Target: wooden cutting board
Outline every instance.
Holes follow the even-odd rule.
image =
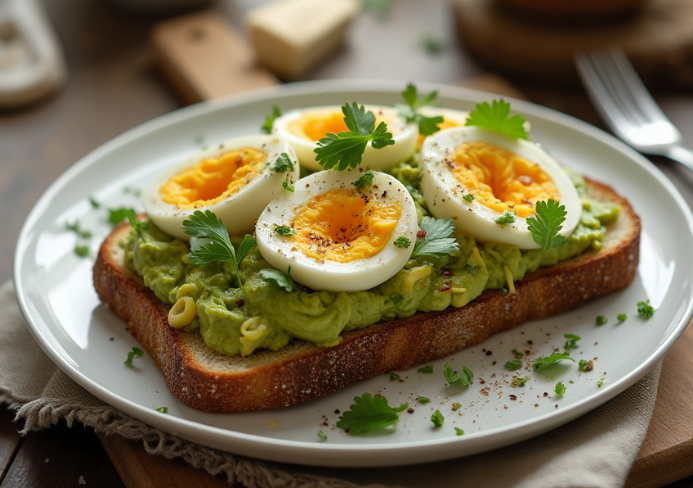
[[[209,29],[216,40],[204,53],[185,44],[199,42],[200,36],[170,36],[166,26],[179,31],[186,29],[186,18],[178,19],[174,22],[159,26],[153,39],[161,64],[173,87],[187,102],[200,101],[245,90],[255,79],[262,87],[273,83],[273,76],[259,68],[253,63],[244,41],[216,16],[196,15],[187,18],[196,31]],[[693,474],[693,403],[693,328],[691,326],[664,359],[656,405],[648,433],[636,460],[627,483],[626,488],[658,488]],[[119,436],[100,436],[101,442],[127,488],[200,488],[229,487],[225,479],[215,477],[180,460],[168,460],[161,456],[147,454],[142,444],[126,440]],[[527,98],[500,76],[485,75],[467,80],[458,85],[517,98]],[[231,51],[242,54],[234,64],[225,55],[229,43],[235,43]],[[219,76],[216,56],[227,71],[232,65],[235,72]]]

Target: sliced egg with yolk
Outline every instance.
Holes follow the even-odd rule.
[[[329,133],[335,133],[344,132],[349,130],[344,120],[344,116],[340,106],[323,106],[295,110],[288,112],[275,120],[273,127],[273,133],[290,144],[294,148],[302,166],[309,169],[317,171],[323,169],[316,160],[316,154],[314,150],[318,147],[317,143]],[[389,131],[393,136],[394,144],[375,150],[369,142],[363,155],[361,166],[365,168],[381,171],[387,170],[408,159],[415,150],[418,133],[417,126],[399,116],[394,108],[382,106],[365,106],[367,111],[372,111],[376,118],[375,127],[381,122],[385,122]]]
[[[466,122],[469,112],[430,106],[425,106],[418,109],[419,113],[427,117],[434,117],[439,116],[443,118],[443,122],[439,123],[438,126],[439,130],[449,129],[448,128],[464,126]],[[417,142],[417,149],[421,148],[427,136],[419,134]]]
[[[315,290],[344,291],[360,291],[375,287],[393,276],[405,266],[413,251],[418,226],[415,204],[407,189],[395,178],[385,173],[373,172],[372,185],[358,190],[354,184],[366,172],[362,169],[348,171],[321,171],[299,180],[293,193],[282,193],[269,204],[258,220],[256,228],[257,245],[263,257],[274,267],[285,272],[291,267],[290,275],[295,281]]]
[[[421,189],[431,214],[437,218],[452,218],[456,228],[472,235],[481,242],[499,242],[515,245],[522,249],[539,248],[528,229],[527,218],[534,216],[537,202],[552,199],[565,206],[567,214],[559,234],[568,237],[573,231],[581,218],[581,201],[570,178],[554,159],[538,145],[525,140],[516,139],[491,131],[476,127],[457,127],[438,132],[426,139],[421,150]],[[513,216],[513,222],[500,224],[496,221],[508,213]]]
[[[202,151],[159,177],[145,190],[143,201],[148,216],[161,230],[177,238],[188,240],[189,236],[184,234],[183,221],[196,211],[211,210],[223,221],[230,235],[242,235],[253,231],[255,222],[270,201],[285,190],[283,184],[292,185],[299,177],[299,165],[294,150],[286,143],[275,136],[261,135],[238,138]],[[284,152],[289,158],[291,165],[284,165],[285,171],[278,172],[276,162]]]

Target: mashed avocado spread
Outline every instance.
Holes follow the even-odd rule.
[[[478,243],[471,237],[458,232],[455,236],[459,244],[458,250],[443,258],[429,257],[411,260],[394,276],[375,288],[357,292],[314,291],[300,285],[292,292],[286,292],[275,283],[262,278],[259,271],[270,267],[256,248],[240,265],[243,284],[241,288],[231,263],[216,262],[197,267],[187,264],[188,244],[162,233],[151,221],[145,225],[141,237],[133,231],[125,243],[125,265],[144,279],[145,284],[163,302],[173,304],[181,294],[195,299],[197,317],[183,329],[189,332],[198,331],[210,348],[226,355],[248,355],[256,349],[276,350],[285,346],[295,337],[326,347],[338,345],[341,332],[366,327],[379,321],[408,317],[417,312],[441,311],[450,306],[462,307],[488,289],[512,290],[513,282],[522,279],[527,273],[572,257],[590,248],[600,249],[606,230],[605,225],[618,216],[619,207],[595,201],[587,194],[585,181],[581,176],[569,171],[583,204],[580,223],[565,245],[542,253],[538,250],[520,250],[517,246],[495,243]],[[418,190],[419,169],[404,162],[392,172],[410,191],[416,202],[419,220],[428,213]],[[231,238],[237,246],[241,238]]]

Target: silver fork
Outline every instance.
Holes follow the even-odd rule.
[[[605,50],[586,53],[582,52],[576,53],[575,60],[578,71],[590,97],[604,119],[615,134],[638,151],[647,154],[662,155],[681,163],[693,171],[693,152],[683,146],[681,133],[664,114],[645,87],[622,50],[617,47],[611,47]]]

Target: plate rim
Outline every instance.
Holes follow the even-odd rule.
[[[398,459],[386,464],[366,459],[359,463],[330,459],[325,463],[325,458],[333,457],[335,452],[354,451],[369,453],[386,450],[390,452],[424,447],[456,444],[463,439],[447,438],[422,441],[399,442],[395,445],[367,444],[312,444],[232,431],[181,418],[161,415],[114,393],[89,378],[74,367],[48,339],[33,320],[21,276],[21,258],[32,227],[43,212],[53,196],[76,175],[116,148],[183,120],[240,105],[276,98],[288,98],[311,93],[401,91],[402,82],[390,80],[325,80],[292,83],[276,87],[270,87],[182,108],[155,118],[126,131],[91,151],[72,165],[53,182],[34,205],[20,232],[14,254],[13,277],[17,302],[32,335],[41,347],[59,368],[88,391],[107,403],[142,421],[167,432],[178,431],[175,435],[198,443],[201,437],[180,431],[190,427],[213,440],[206,445],[229,451],[216,442],[231,435],[242,441],[254,443],[261,449],[269,445],[295,448],[299,447],[307,453],[321,455],[306,465],[351,467],[388,466],[427,462],[461,457],[453,448],[446,456],[425,457],[418,452],[416,458]],[[629,373],[600,391],[560,410],[515,423],[510,431],[514,439],[501,445],[506,445],[526,439],[560,426],[598,407],[633,385],[650,371],[683,333],[693,314],[693,299],[690,299],[679,321],[647,359]],[[685,201],[673,184],[642,155],[609,134],[577,118],[522,100],[504,97],[512,101],[514,111],[537,116],[568,129],[580,132],[622,153],[635,164],[640,166],[666,189],[685,217],[689,231],[693,234],[693,214]],[[471,89],[431,83],[417,83],[426,90],[437,89],[442,96],[467,102],[482,101],[498,95]],[[480,437],[491,446],[472,452],[477,453],[501,447],[494,439],[499,435],[508,433],[508,428],[496,428],[465,436],[464,441]],[[280,457],[268,455],[256,455],[264,459],[287,462]]]

